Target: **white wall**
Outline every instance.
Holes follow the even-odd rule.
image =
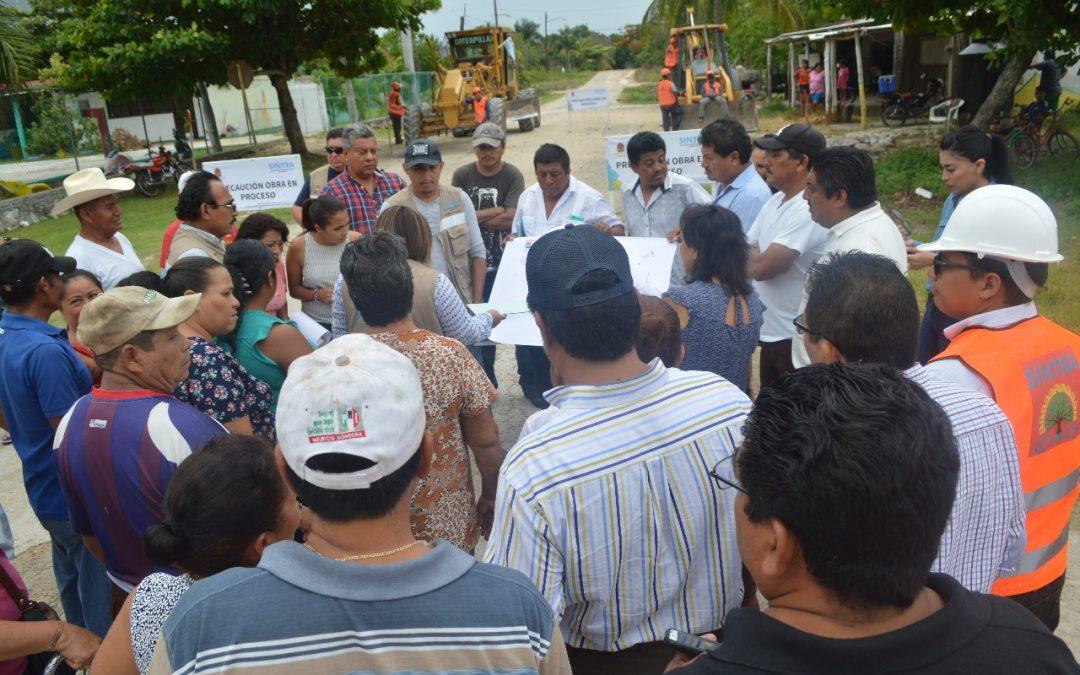
[[[329,127],[323,90],[320,84],[306,78],[290,80],[289,87],[304,135],[315,135],[325,132]],[[220,134],[226,135],[228,127],[234,127],[230,135],[242,135],[248,132],[241,91],[230,86],[207,88]],[[247,90],[247,98],[255,131],[261,131],[268,128],[281,127],[282,123],[278,105],[278,97],[267,76],[257,76]]]
[[[168,113],[145,115],[146,132],[152,145],[163,141],[171,149],[174,125],[172,115]],[[142,117],[137,117],[108,118],[108,125],[112,133],[121,127],[141,139],[145,138]]]

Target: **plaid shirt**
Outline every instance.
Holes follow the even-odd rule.
[[[406,184],[399,176],[393,173],[377,170],[374,177],[374,190],[372,194],[352,178],[348,171],[345,171],[327,183],[323,190],[323,194],[331,194],[344,204],[349,214],[349,225],[351,230],[366,233],[371,232],[383,202],[397,192],[405,188]]]

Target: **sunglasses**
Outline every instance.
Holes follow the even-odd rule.
[[[800,314],[792,320],[792,322],[798,335],[803,336],[808,334],[816,337],[820,339],[828,339],[824,335],[812,330],[806,325],[804,315]]]
[[[345,147],[340,147],[325,146],[325,150],[327,154],[331,154],[340,155],[345,152]]]
[[[933,269],[935,276],[940,275],[944,269],[963,269],[975,273],[981,273],[984,271],[973,266],[964,264],[947,262],[939,254],[934,256],[933,265]]]
[[[207,203],[207,206],[214,209],[219,208],[228,208],[235,211],[236,207],[235,200],[230,200],[223,204]]]

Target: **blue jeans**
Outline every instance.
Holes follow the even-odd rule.
[[[6,557],[10,560],[14,559],[14,539],[6,514],[3,509],[2,505],[0,505],[0,549],[5,553]]]
[[[110,614],[111,582],[107,576],[104,565],[87,549],[80,535],[76,533],[68,521],[51,521],[42,520],[41,524],[49,533],[52,544],[53,569],[66,621],[86,628],[100,637],[104,637],[112,621]]]

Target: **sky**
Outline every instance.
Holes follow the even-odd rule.
[[[543,31],[544,11],[548,12],[549,32],[554,34],[565,25],[587,24],[594,31],[607,34],[618,32],[628,23],[639,23],[650,0],[597,0],[593,3],[583,3],[579,0],[546,0],[540,3],[533,0],[497,0],[500,17],[500,24],[510,26],[517,20],[528,19],[537,22]],[[446,32],[458,30],[461,15],[466,14],[465,27],[470,28],[492,21],[495,11],[491,0],[443,0],[442,9],[422,15],[421,19],[426,33],[440,35]]]

